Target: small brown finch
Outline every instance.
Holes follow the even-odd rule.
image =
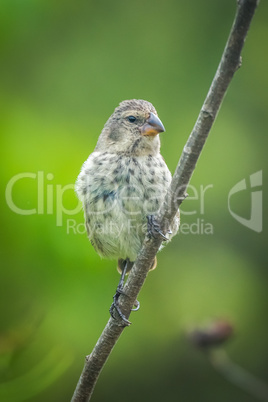
[[[165,131],[164,127],[153,105],[148,101],[132,99],[121,102],[106,123],[99,137],[95,150],[84,163],[76,183],[76,191],[83,205],[88,236],[93,246],[99,255],[107,258],[118,259],[118,269],[122,276],[110,311],[113,318],[115,309],[123,320],[128,322],[119,309],[117,302],[123,286],[125,274],[130,271],[142,246],[147,230],[148,221],[152,226],[154,216],[157,212],[164,198],[171,181],[171,174],[160,152],[160,140],[158,134]],[[168,240],[177,232],[179,225],[179,214],[177,214],[171,227],[167,234],[163,235],[164,239]],[[156,258],[151,268],[156,268]]]

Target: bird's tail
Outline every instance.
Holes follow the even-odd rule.
[[[126,263],[126,260],[122,259],[118,259],[118,263],[117,268],[118,272],[121,274],[124,267]],[[126,274],[128,274],[132,268],[134,264],[135,263],[128,260],[127,263],[127,269]],[[157,265],[157,258],[155,257],[151,267],[150,270],[150,271],[155,269]]]

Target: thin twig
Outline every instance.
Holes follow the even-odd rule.
[[[208,353],[209,360],[213,367],[232,383],[245,391],[249,393],[256,398],[262,401],[268,401],[268,385],[248,372],[243,368],[233,362],[228,356],[225,351],[221,349],[222,350],[213,350]]]
[[[218,111],[229,84],[235,72],[241,64],[240,56],[244,43],[258,0],[240,0],[237,7],[237,11],[232,29],[215,76],[192,132],[185,146],[163,204],[160,209],[157,219],[161,228],[168,228],[174,217],[179,206],[185,197],[185,191],[188,185],[196,164]],[[100,373],[113,348],[125,326],[120,326],[116,320],[110,318],[91,354],[87,358],[71,402],[87,402],[90,398]],[[152,239],[147,236],[141,250],[124,287],[124,292],[119,299],[119,305],[123,314],[128,318],[132,308],[145,280],[154,258],[162,242],[161,236]]]

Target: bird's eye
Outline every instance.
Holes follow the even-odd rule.
[[[136,121],[136,117],[131,115],[132,116],[128,116],[128,121],[132,123],[134,123]]]

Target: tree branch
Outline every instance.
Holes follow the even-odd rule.
[[[257,399],[268,402],[268,385],[264,382],[247,371],[242,367],[232,361],[228,356],[225,350],[222,348],[234,333],[234,328],[231,323],[224,319],[219,319],[213,321],[205,327],[200,329],[196,328],[190,332],[189,332],[187,337],[191,344],[203,352],[210,363],[219,373],[232,383],[241,389],[247,392]]]
[[[229,357],[225,351],[226,350],[211,350],[207,355],[208,358],[213,367],[229,381],[241,389],[252,395],[255,398],[261,401],[268,402],[268,388],[267,384],[258,378],[253,375],[242,367],[232,361]]]
[[[188,185],[196,164],[221,104],[232,77],[241,64],[241,53],[248,30],[259,0],[238,0],[237,10],[232,29],[225,48],[219,65],[206,98],[192,132],[184,148],[167,194],[158,214],[157,219],[162,228],[168,228],[185,196],[185,191]],[[91,354],[87,358],[71,402],[84,402],[89,401],[100,373],[116,342],[124,329],[124,324],[110,318]],[[119,305],[123,314],[128,318],[132,308],[143,285],[150,267],[162,241],[161,236],[150,238],[146,236],[143,246],[132,270],[124,287],[124,292],[119,299]]]

